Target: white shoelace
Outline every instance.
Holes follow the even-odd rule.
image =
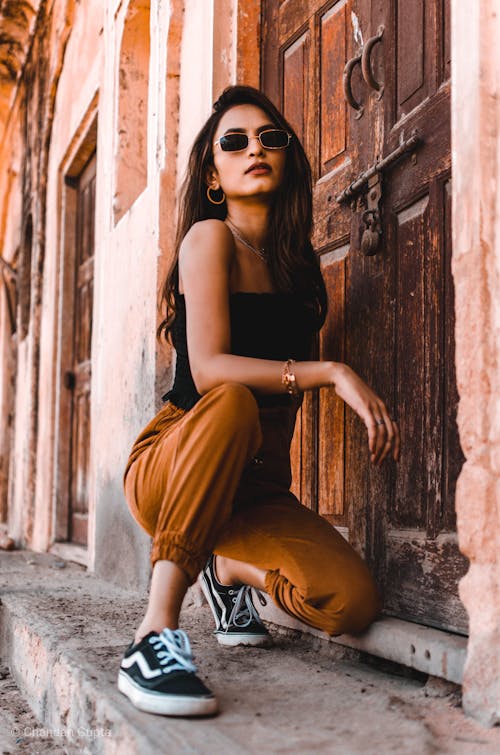
[[[163,672],[166,674],[176,670],[191,672],[196,672],[197,668],[192,661],[192,653],[190,643],[186,633],[182,630],[172,630],[166,627],[157,636],[148,638],[155,651]]]
[[[240,628],[248,627],[253,622],[263,625],[263,623],[253,604],[251,593],[252,588],[248,585],[244,585],[238,591],[236,598],[233,598],[234,604],[228,622],[227,631],[232,624]],[[261,605],[265,606],[267,602],[262,593],[258,589],[254,588]]]

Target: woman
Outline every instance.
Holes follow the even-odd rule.
[[[375,617],[380,606],[373,580],[359,556],[325,520],[300,504],[290,491],[290,442],[301,392],[328,385],[357,412],[367,427],[371,462],[379,465],[390,452],[398,459],[400,434],[381,399],[344,363],[310,360],[312,342],[326,316],[326,291],[310,240],[312,221],[311,170],[302,146],[287,121],[263,94],[248,86],[226,88],[193,145],[180,206],[176,253],[162,293],[168,310],[158,334],[170,334],[177,353],[175,381],[164,406],[135,441],[125,472],[125,493],[133,515],[153,539],[151,561],[153,569],[147,611],[121,663],[118,687],[140,709],[167,715],[195,715],[216,713],[217,700],[196,675],[187,634],[178,627],[180,607],[187,589],[202,571],[202,584],[216,622],[215,635],[222,644],[268,645],[270,637],[251,601],[250,586],[268,593],[282,610],[332,635],[363,631]]]

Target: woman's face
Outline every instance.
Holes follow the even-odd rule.
[[[245,104],[232,107],[222,116],[215,134],[213,146],[214,168],[209,171],[208,182],[212,188],[222,188],[227,198],[232,199],[256,197],[269,198],[279,187],[283,179],[286,160],[286,149],[265,149],[256,137],[261,131],[271,128],[277,128],[265,111],[255,105]],[[235,152],[223,151],[217,141],[222,135],[235,131],[247,134],[250,138],[246,148]]]

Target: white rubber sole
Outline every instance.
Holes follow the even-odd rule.
[[[169,716],[193,716],[212,715],[218,712],[218,704],[215,697],[194,697],[170,695],[148,691],[137,685],[126,674],[119,672],[117,687],[138,709],[150,713]]]
[[[218,643],[224,646],[233,646],[231,647],[242,645],[246,646],[261,647],[269,646],[273,644],[271,636],[266,635],[244,634],[236,634],[224,633],[223,631],[219,632],[214,632],[217,639]]]
[[[270,635],[258,635],[251,633],[246,634],[242,633],[225,633],[223,629],[213,632],[216,636],[218,643],[224,646],[229,646],[234,647],[239,645],[261,647],[269,646],[273,644],[272,639]],[[212,593],[206,582],[207,577],[204,573],[200,581],[203,592],[211,609],[217,625],[219,623],[217,618],[217,608],[214,604]]]

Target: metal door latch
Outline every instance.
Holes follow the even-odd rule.
[[[367,203],[367,209],[363,212],[362,221],[365,225],[364,229],[361,236],[361,251],[366,256],[372,256],[377,252],[382,234],[380,201],[382,196],[381,174],[378,172],[368,180]]]
[[[381,215],[382,189],[382,183],[383,173],[394,166],[403,156],[421,145],[423,141],[415,129],[407,140],[401,142],[399,146],[388,155],[363,172],[336,197],[336,201],[340,204],[351,202],[360,195],[366,197],[362,217],[361,250],[364,255],[369,256],[376,254],[379,247],[382,231]]]

